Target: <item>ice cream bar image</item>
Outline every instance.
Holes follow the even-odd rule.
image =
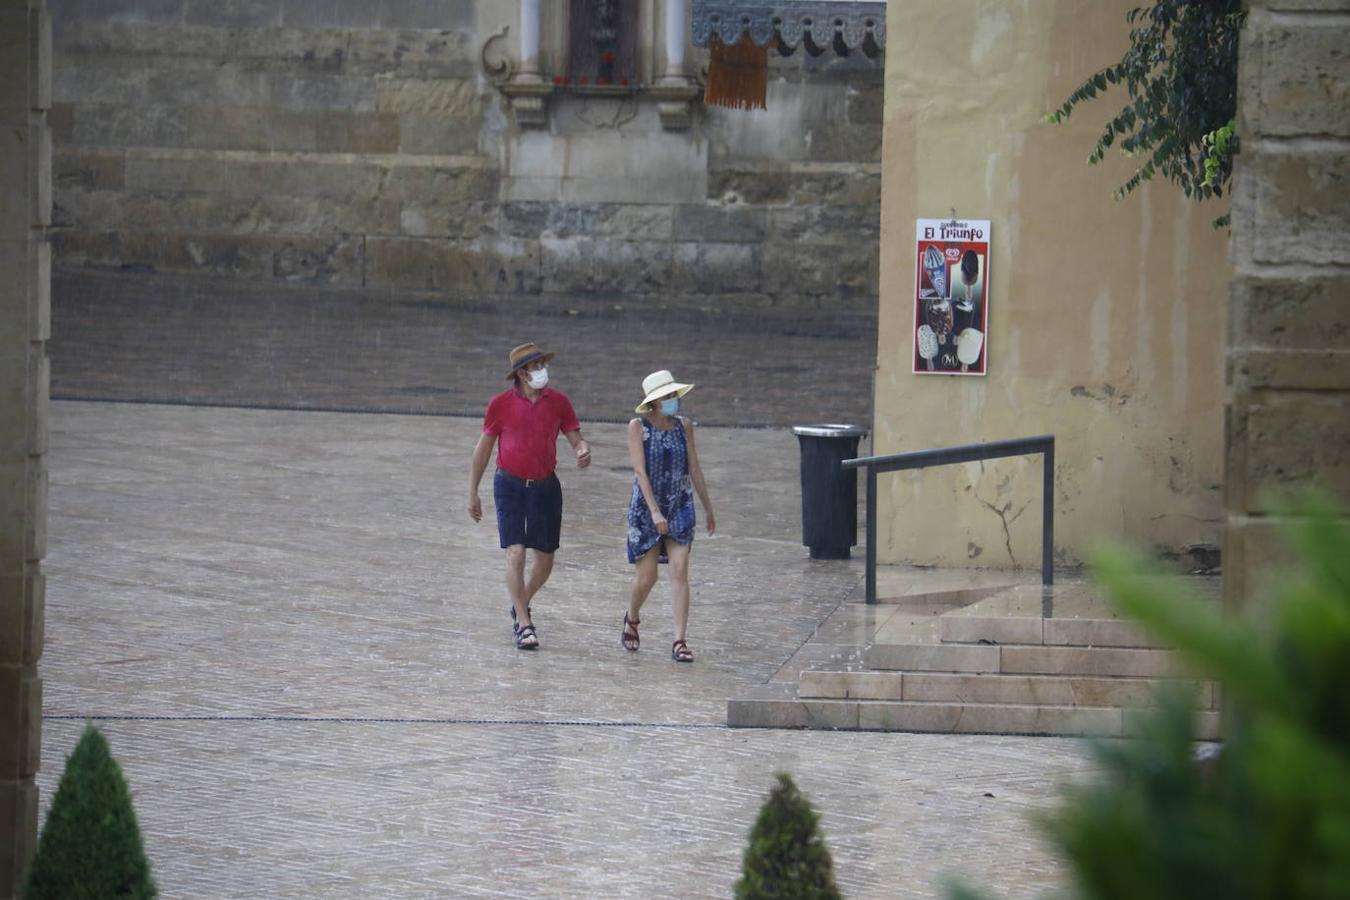
[[[917,330],[916,340],[919,356],[925,360],[929,371],[933,369],[933,358],[937,356],[939,351],[939,344],[936,334],[930,326],[922,325]]]
[[[925,250],[923,256],[923,265],[929,281],[937,292],[939,297],[944,297],[946,293],[946,265],[942,253],[936,246],[930,245]]]
[[[982,348],[983,340],[983,333],[973,328],[968,328],[960,333],[956,340],[957,356],[962,366],[962,371],[979,360]]]

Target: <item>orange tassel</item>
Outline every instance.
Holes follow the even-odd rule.
[[[704,98],[704,103],[742,109],[766,109],[768,70],[768,49],[754,44],[748,33],[743,33],[733,45],[727,46],[714,36],[710,48],[710,63]]]

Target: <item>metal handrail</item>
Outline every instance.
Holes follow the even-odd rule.
[[[876,525],[877,475],[881,473],[1013,456],[1043,454],[1042,585],[1053,585],[1053,515],[1054,435],[1041,435],[1032,437],[1010,439],[979,444],[973,444],[843,460],[840,467],[847,469],[863,468],[866,472],[866,604],[876,604]]]

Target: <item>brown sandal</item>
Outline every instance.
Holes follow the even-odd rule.
[[[694,656],[684,639],[673,641],[671,654],[673,660],[677,662],[690,663],[694,662]]]
[[[639,619],[630,619],[626,611],[623,620],[623,629],[621,635],[621,643],[625,650],[631,652],[638,651],[640,644],[640,637],[638,631]]]

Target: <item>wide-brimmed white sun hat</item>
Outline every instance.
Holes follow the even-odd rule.
[[[634,410],[638,413],[647,413],[652,407],[652,402],[657,399],[673,393],[678,397],[682,397],[692,389],[695,385],[680,383],[675,381],[670,371],[662,370],[652,373],[642,380],[642,388],[644,395],[644,399]]]

